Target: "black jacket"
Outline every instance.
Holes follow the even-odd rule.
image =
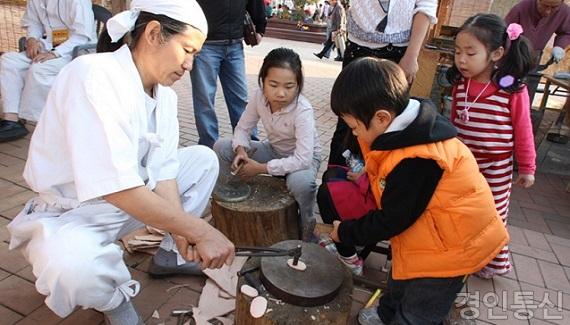
[[[266,22],[265,11],[265,6],[263,0],[197,0],[205,14],[208,24],[208,30],[207,41],[218,40],[230,40],[243,38],[243,24],[246,10],[248,11],[256,27],[256,32],[261,34],[265,33]]]
[[[409,227],[419,218],[426,208],[444,172],[434,160],[419,158],[409,158],[401,161],[386,177],[386,185],[381,200],[382,209],[371,211],[360,219],[342,222],[339,228],[339,237],[343,244],[350,245],[367,245],[388,239],[401,233]],[[420,112],[415,120],[404,130],[382,134],[371,144],[371,150],[391,150],[421,144],[432,143],[452,138],[457,135],[455,127],[445,118],[436,112],[431,101],[425,100],[421,102]]]

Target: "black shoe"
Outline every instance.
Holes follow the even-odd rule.
[[[333,60],[336,61],[343,61],[343,58],[338,56]]]
[[[0,142],[6,142],[16,140],[26,136],[29,132],[21,122],[17,122],[5,120],[1,120],[0,123]]]
[[[160,247],[153,257],[150,264],[148,272],[150,276],[157,278],[174,275],[203,275],[203,273],[199,263],[193,262],[188,262],[181,265],[177,265],[177,254],[173,251],[167,251],[161,248]]]
[[[314,55],[320,59],[324,58],[323,57],[323,54],[319,53],[313,53]]]

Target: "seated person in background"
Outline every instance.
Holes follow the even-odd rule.
[[[259,174],[270,174],[276,176],[285,176],[287,185],[300,207],[301,238],[305,241],[315,241],[313,233],[315,222],[313,214],[316,188],[316,177],[320,162],[321,147],[318,139],[312,106],[301,93],[303,86],[303,77],[300,56],[290,49],[278,48],[271,51],[265,58],[259,73],[258,81],[261,89],[257,90],[248,104],[235,129],[233,139],[221,139],[215,143],[214,150],[218,155],[220,162],[220,170],[221,182],[228,178],[231,170],[239,176],[247,179]],[[267,141],[250,141],[249,135],[260,119],[267,134]],[[251,149],[251,158],[247,153]]]
[[[553,58],[557,62],[561,61],[565,56],[565,48],[570,45],[570,7],[561,0],[522,0],[511,9],[505,18],[506,24],[517,23],[523,27],[523,31],[522,35],[529,39],[537,55],[539,61],[542,52],[553,34],[555,34],[554,45],[552,53]]]
[[[508,240],[508,234],[497,213],[489,186],[479,171],[477,163],[469,149],[457,139],[455,127],[436,111],[431,102],[409,99],[409,87],[404,72],[392,61],[367,57],[353,62],[342,70],[332,89],[331,104],[333,112],[345,121],[359,141],[365,160],[365,167],[377,205],[376,209],[357,219],[349,221],[333,221],[334,227],[331,237],[336,243],[343,262],[349,264],[358,259],[354,245],[370,245],[382,240],[390,239],[393,259],[387,287],[380,300],[379,307],[360,310],[359,324],[440,324],[447,315],[458,292],[462,289],[466,276],[479,270],[494,258]]]
[[[552,59],[556,62],[562,61],[566,55],[565,50],[570,44],[570,7],[561,0],[522,0],[513,7],[505,17],[506,24],[516,23],[521,25],[523,29],[522,35],[529,39],[532,45],[534,51],[536,67],[530,73],[536,75],[543,51],[554,33],[555,35],[552,53]],[[540,78],[528,78],[528,93],[531,107]],[[535,132],[538,125],[535,124]]]
[[[33,121],[38,120],[53,81],[62,68],[71,61],[71,52],[75,46],[96,41],[94,18],[91,1],[87,0],[28,0],[26,9],[22,22],[23,27],[27,29],[26,47],[24,52],[17,53],[13,52],[3,54],[0,58],[0,94],[2,98],[3,119],[0,123],[0,142],[11,141],[25,136],[28,132],[24,125],[19,121],[20,118]]]

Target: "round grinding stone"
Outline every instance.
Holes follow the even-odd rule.
[[[325,304],[333,300],[342,285],[345,271],[336,257],[318,245],[297,240],[281,241],[271,248],[288,249],[292,249],[300,245],[302,246],[302,254],[300,258],[306,265],[306,270],[301,272],[292,268],[287,265],[287,260],[291,258],[290,256],[273,257],[261,257],[260,277],[262,282],[270,293],[276,297],[288,303],[295,305],[311,307]]]
[[[247,183],[234,181],[222,184],[218,184],[214,190],[213,194],[214,198],[218,201],[227,202],[240,202],[246,200],[250,196],[251,192],[251,188]]]

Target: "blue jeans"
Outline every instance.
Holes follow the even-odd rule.
[[[393,325],[437,325],[441,324],[449,312],[453,303],[464,284],[464,276],[448,278],[421,278],[406,280],[393,280],[391,272],[388,275],[387,289],[381,297],[377,309],[379,316],[384,324]]]
[[[222,43],[205,43],[200,53],[196,58],[191,73],[192,95],[196,125],[199,136],[199,144],[212,148],[219,136],[218,127],[218,122],[215,111],[215,97],[217,86],[217,78],[219,77],[229,114],[232,130],[235,128],[247,104],[247,82],[245,72],[243,45],[241,40],[234,40]]]

